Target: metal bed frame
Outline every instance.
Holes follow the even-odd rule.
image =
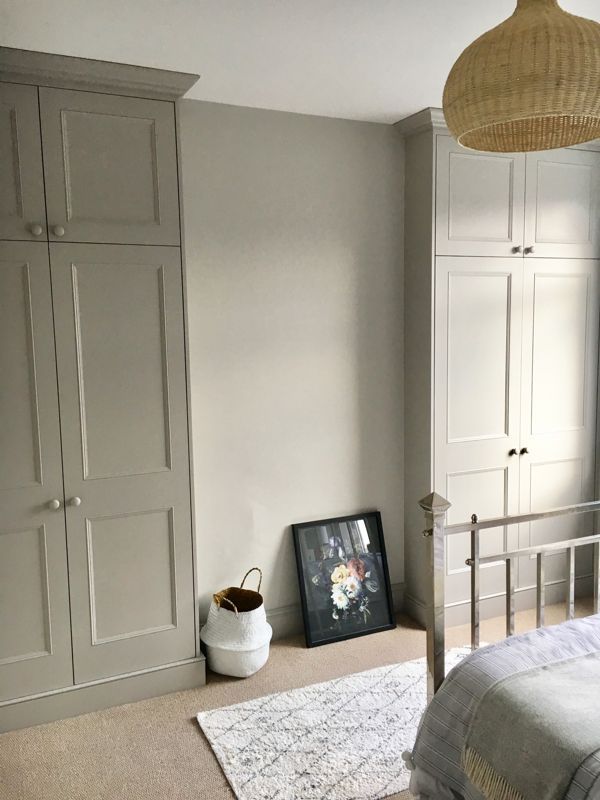
[[[444,590],[445,568],[445,541],[447,537],[466,532],[471,533],[471,556],[465,561],[471,572],[471,648],[478,649],[480,637],[480,566],[488,563],[504,561],[506,566],[506,636],[514,635],[515,605],[515,558],[535,555],[537,559],[536,602],[537,611],[536,620],[537,627],[543,627],[545,603],[545,570],[544,557],[546,553],[566,551],[567,557],[566,603],[568,620],[574,619],[575,589],[575,548],[586,545],[593,545],[593,579],[594,613],[600,613],[600,534],[518,549],[480,557],[480,532],[488,529],[562,516],[596,512],[600,512],[600,501],[587,502],[558,508],[543,512],[507,516],[479,521],[475,513],[469,522],[450,525],[445,524],[446,513],[451,506],[450,502],[434,492],[421,500],[419,504],[425,514],[426,527],[423,534],[430,543],[430,560],[432,583],[432,595],[427,611],[427,687],[429,700],[440,687],[445,677],[445,607]]]

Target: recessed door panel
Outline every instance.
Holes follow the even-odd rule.
[[[479,519],[491,518],[505,515],[508,504],[508,468],[497,468],[450,474],[447,478],[447,497],[452,504],[448,514],[448,524],[461,523],[471,518],[472,514],[476,513]],[[448,581],[448,602],[461,599],[462,585],[465,579],[465,573],[471,573],[465,562],[470,555],[471,547],[471,535],[466,533],[448,537],[446,558]],[[486,530],[480,534],[480,556],[486,556],[500,553],[505,549],[507,542],[507,533],[504,528]],[[481,593],[488,594],[502,591],[504,580],[503,566],[488,565],[481,569]]]
[[[530,460],[523,465],[524,474],[521,482],[530,488],[530,495],[529,499],[531,511],[536,512],[583,502],[588,499],[584,490],[586,481],[586,466],[583,458],[572,458],[546,462]],[[585,514],[537,521],[528,525],[521,525],[520,546],[525,547],[571,539],[591,532],[591,520],[587,519]],[[564,552],[545,556],[545,578],[547,582],[564,581],[566,573],[566,558]],[[522,585],[534,585],[536,578],[536,560],[532,558],[521,558],[520,579]],[[583,556],[584,552],[580,549],[577,557]],[[587,554],[589,567],[589,552]]]
[[[598,200],[600,188],[600,170],[597,153],[584,150],[569,149],[527,154],[527,179],[525,233],[525,246],[534,248],[533,257],[596,258],[600,255],[600,245],[598,215]]]
[[[66,241],[179,245],[179,223],[174,108],[171,102],[119,97],[94,93],[40,88],[40,100],[50,240]]]
[[[538,161],[537,187],[538,213],[536,220],[536,241],[547,243],[564,243],[571,244],[575,242],[586,244],[591,242],[592,227],[591,206],[594,167],[589,164],[572,164]]]
[[[32,659],[50,655],[52,650],[48,595],[48,567],[46,555],[46,532],[43,526],[38,529],[0,531],[0,584],[11,597],[11,603],[0,603],[0,665],[13,662]],[[18,609],[18,622],[10,613]]]
[[[17,84],[0,83],[0,240],[22,240],[47,239],[43,176],[37,87]]]
[[[0,489],[16,489],[42,483],[42,473],[39,420],[39,400],[33,335],[32,282],[34,278],[30,262],[25,258],[21,260],[3,262],[0,272],[0,342],[4,343],[0,351],[0,374],[4,377],[0,386],[0,414],[4,424],[0,426]]]
[[[539,272],[534,275],[533,298],[534,305],[533,322],[531,429],[534,434],[552,434],[582,428],[585,423],[586,355],[586,340],[589,324],[587,319],[590,288],[590,277],[586,270],[580,274],[554,272],[547,274]]]
[[[511,275],[487,270],[480,272],[473,270],[463,272],[459,270],[448,273],[448,442],[455,442],[488,438],[505,437],[508,432],[508,379],[511,308]]]
[[[180,252],[174,248],[51,244],[51,259],[54,301],[58,310],[56,327],[61,416],[71,422],[62,428],[72,615],[75,681],[82,682],[194,657],[195,651],[187,413]]]
[[[0,415],[0,598],[0,701],[67,686],[73,682],[70,628],[66,544],[56,366],[47,244],[19,242],[0,243]]]
[[[83,436],[84,475],[86,480],[158,472],[170,469],[171,445],[169,433],[169,407],[164,299],[165,295],[164,265],[102,263],[100,259],[96,262],[72,264],[72,273],[78,377],[79,407]],[[143,413],[140,413],[140,402],[143,397]]]
[[[156,156],[156,127],[154,119],[125,116],[80,110],[64,109],[61,115],[61,131],[64,145],[67,200],[67,223],[98,221],[97,223],[155,225],[160,224],[160,208]],[[90,192],[90,185],[97,183],[98,163],[103,165],[101,192]],[[135,175],[135,180],[129,179],[131,174]]]
[[[525,161],[522,154],[492,154],[467,150],[456,143],[451,137],[438,135],[437,143],[436,254],[441,255],[480,255],[511,256],[514,247],[522,245]]]
[[[96,644],[113,640],[157,632],[177,627],[177,616],[175,575],[175,549],[173,525],[173,508],[143,511],[139,513],[87,519],[87,547],[90,595],[92,599],[92,643]],[[114,555],[118,551],[119,559],[115,562]]]

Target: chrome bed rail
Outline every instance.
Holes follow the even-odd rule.
[[[600,512],[600,501],[587,502],[539,512],[481,520],[474,513],[469,522],[445,525],[446,514],[451,505],[447,500],[434,492],[418,503],[424,512],[426,526],[423,534],[430,543],[430,559],[432,595],[427,609],[427,677],[428,699],[438,690],[445,677],[445,604],[444,591],[446,538],[453,535],[469,532],[471,536],[471,556],[465,561],[471,572],[471,648],[478,649],[480,640],[480,581],[479,570],[481,565],[504,561],[506,570],[506,636],[513,636],[515,615],[515,573],[516,559],[525,556],[536,556],[536,627],[544,626],[545,594],[545,553],[565,551],[567,558],[566,594],[567,619],[573,619],[575,610],[575,551],[578,546],[593,545],[593,577],[594,613],[600,613],[600,533],[562,541],[516,549],[482,557],[480,553],[480,532],[489,529],[568,515]]]

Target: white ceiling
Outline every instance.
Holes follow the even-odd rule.
[[[447,72],[462,49],[474,38],[513,12],[513,0],[0,0],[0,45],[200,73],[202,77],[187,96],[215,102],[377,122],[393,122],[428,105],[441,106],[441,94]],[[565,10],[600,21],[599,0],[562,0]]]

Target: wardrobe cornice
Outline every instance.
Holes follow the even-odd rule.
[[[181,97],[196,83],[200,76],[196,74],[62,55],[44,53],[7,47],[0,47],[0,81],[108,93],[136,97],[174,101]]]

